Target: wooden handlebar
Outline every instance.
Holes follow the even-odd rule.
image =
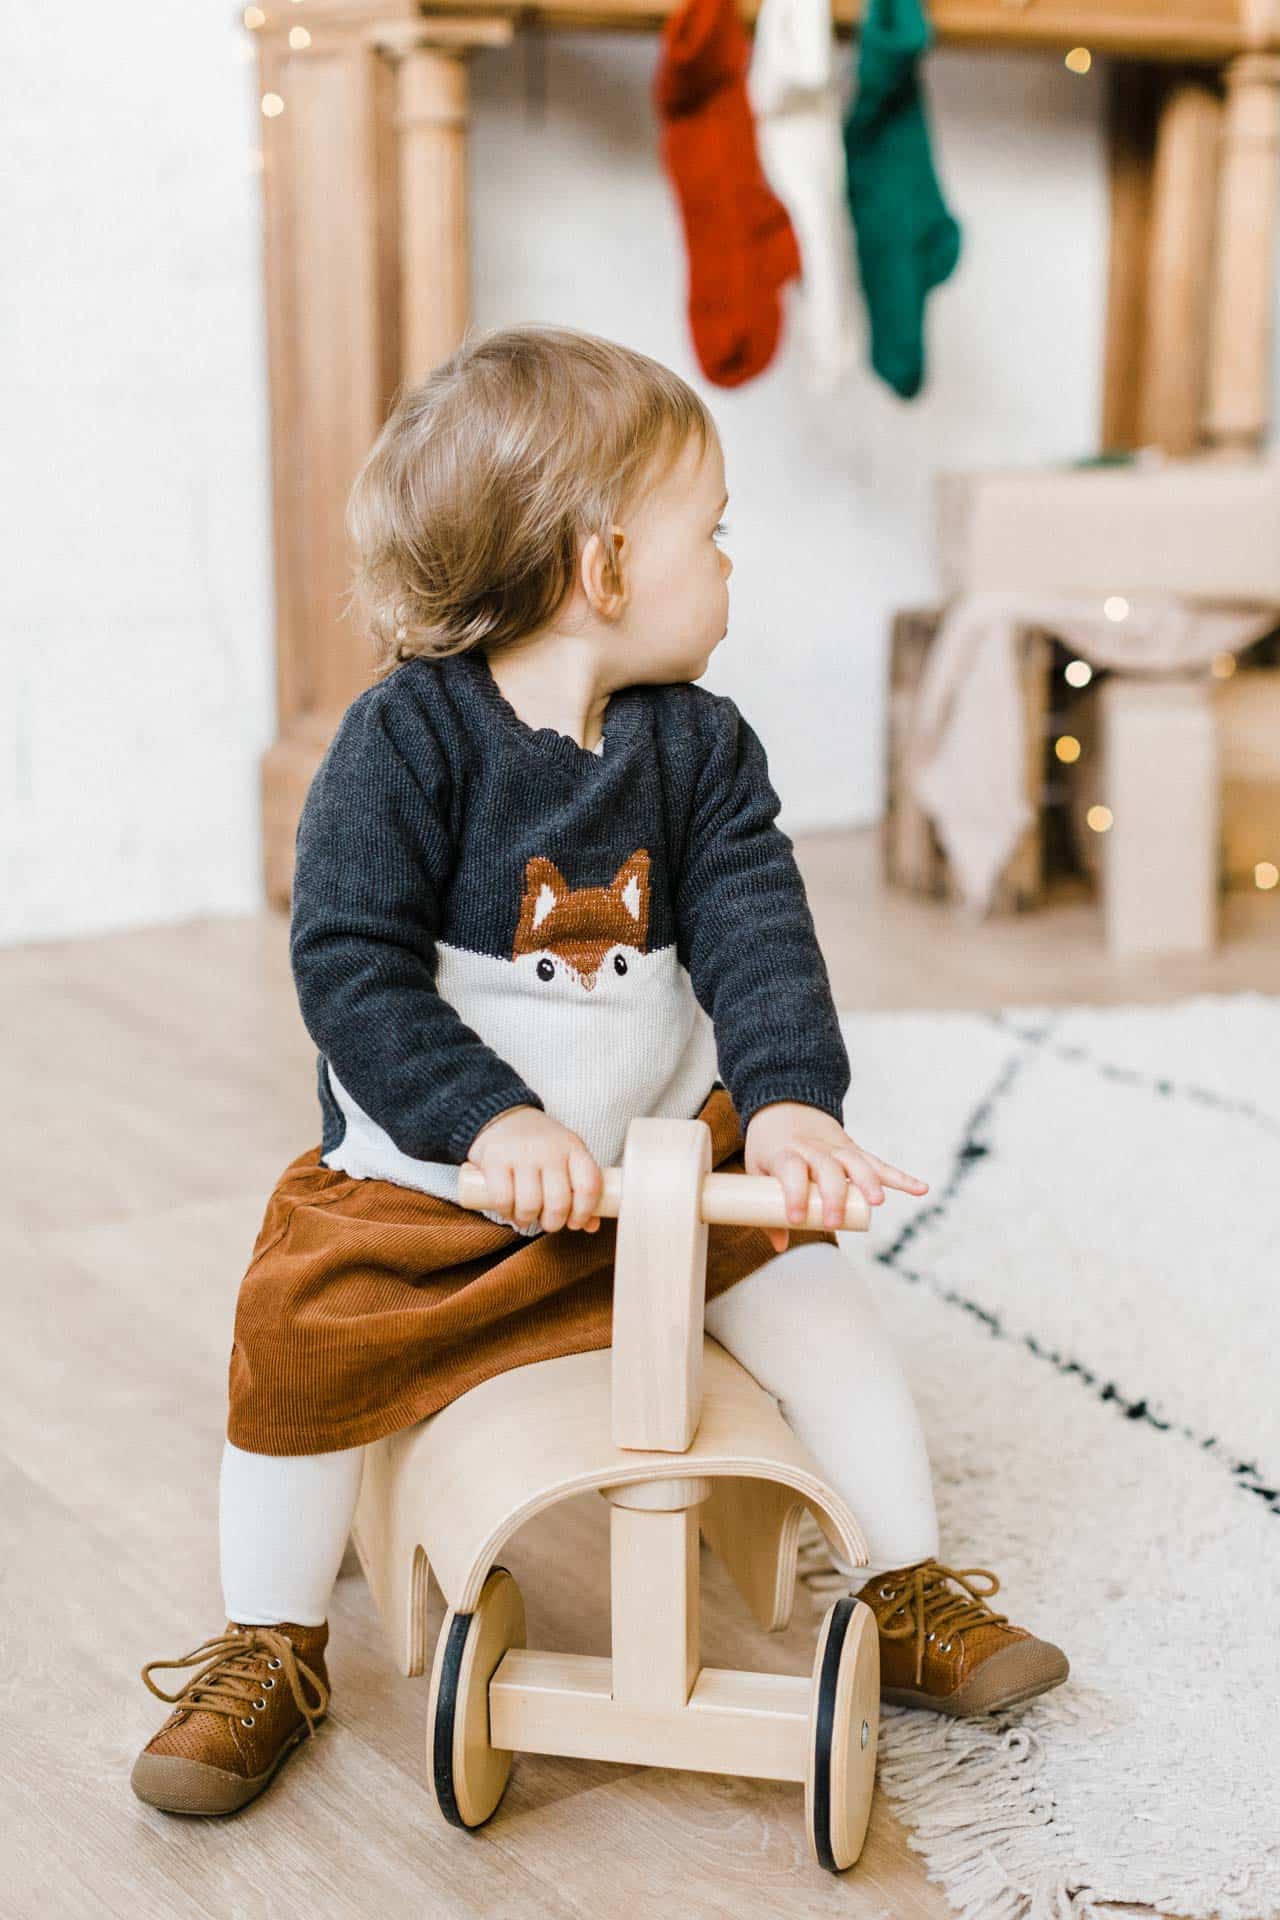
[[[811,1181],[805,1214],[799,1222],[787,1217],[785,1191],[775,1176],[712,1172],[702,1177],[699,1216],[703,1223],[825,1231],[822,1195]],[[458,1205],[477,1211],[493,1210],[483,1172],[467,1163],[459,1169]],[[595,1212],[599,1217],[618,1218],[623,1200],[623,1167],[603,1168],[603,1188]],[[844,1221],[837,1231],[865,1231],[870,1225],[871,1206],[857,1188],[848,1186]]]

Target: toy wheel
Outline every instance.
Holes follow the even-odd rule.
[[[489,1819],[501,1800],[511,1770],[512,1752],[492,1748],[489,1735],[489,1681],[508,1649],[525,1645],[526,1620],[518,1583],[505,1568],[495,1567],[488,1575],[475,1611],[467,1615],[449,1609],[439,1635],[433,1666],[428,1711],[427,1762],[434,1795],[444,1817],[459,1828],[474,1829]]]
[[[862,1849],[871,1807],[878,1737],[880,1669],[878,1631],[871,1608],[849,1596],[834,1601],[824,1619],[815,1654],[805,1812],[810,1840],[821,1866],[838,1873],[854,1864]]]

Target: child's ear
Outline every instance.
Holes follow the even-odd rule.
[[[629,558],[629,544],[623,529],[612,527],[608,544],[599,533],[593,533],[583,546],[580,563],[580,578],[585,595],[593,610],[604,619],[617,619],[629,602],[630,592],[626,569]]]

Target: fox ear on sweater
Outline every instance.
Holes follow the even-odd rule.
[[[527,861],[524,892],[520,914],[520,927],[531,932],[540,926],[571,892],[568,882],[554,862],[542,856],[536,856]]]
[[[585,940],[607,946],[615,940],[644,947],[648,933],[650,886],[650,854],[641,847],[630,853],[607,886],[572,887],[556,864],[544,856],[533,856],[527,861],[513,957],[548,946]]]
[[[647,929],[649,893],[649,855],[645,849],[638,849],[621,865],[607,890],[618,897],[642,933]]]

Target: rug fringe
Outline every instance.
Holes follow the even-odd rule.
[[[1046,1873],[1043,1863],[1043,1829],[1055,1824],[1054,1806],[1039,1777],[1044,1757],[1037,1737],[1023,1726],[990,1729],[967,1722],[962,1729],[940,1717],[886,1707],[882,1718],[879,1781],[909,1826],[908,1841],[964,1920],[1106,1920],[1091,1890],[1066,1886],[1055,1869]]]
[[[907,1842],[963,1920],[1116,1920],[1116,1902],[1095,1888],[1065,1882],[1061,1867],[1044,1865],[1045,1829],[1052,1827],[1058,1840],[1071,1834],[1057,1818],[1051,1790],[1043,1776],[1046,1755],[1038,1735],[1023,1723],[1002,1726],[997,1718],[959,1722],[907,1709],[883,1708],[877,1778],[906,1827]],[[820,1605],[851,1584],[832,1567],[826,1543],[811,1516],[805,1516],[800,1537],[799,1578]]]

